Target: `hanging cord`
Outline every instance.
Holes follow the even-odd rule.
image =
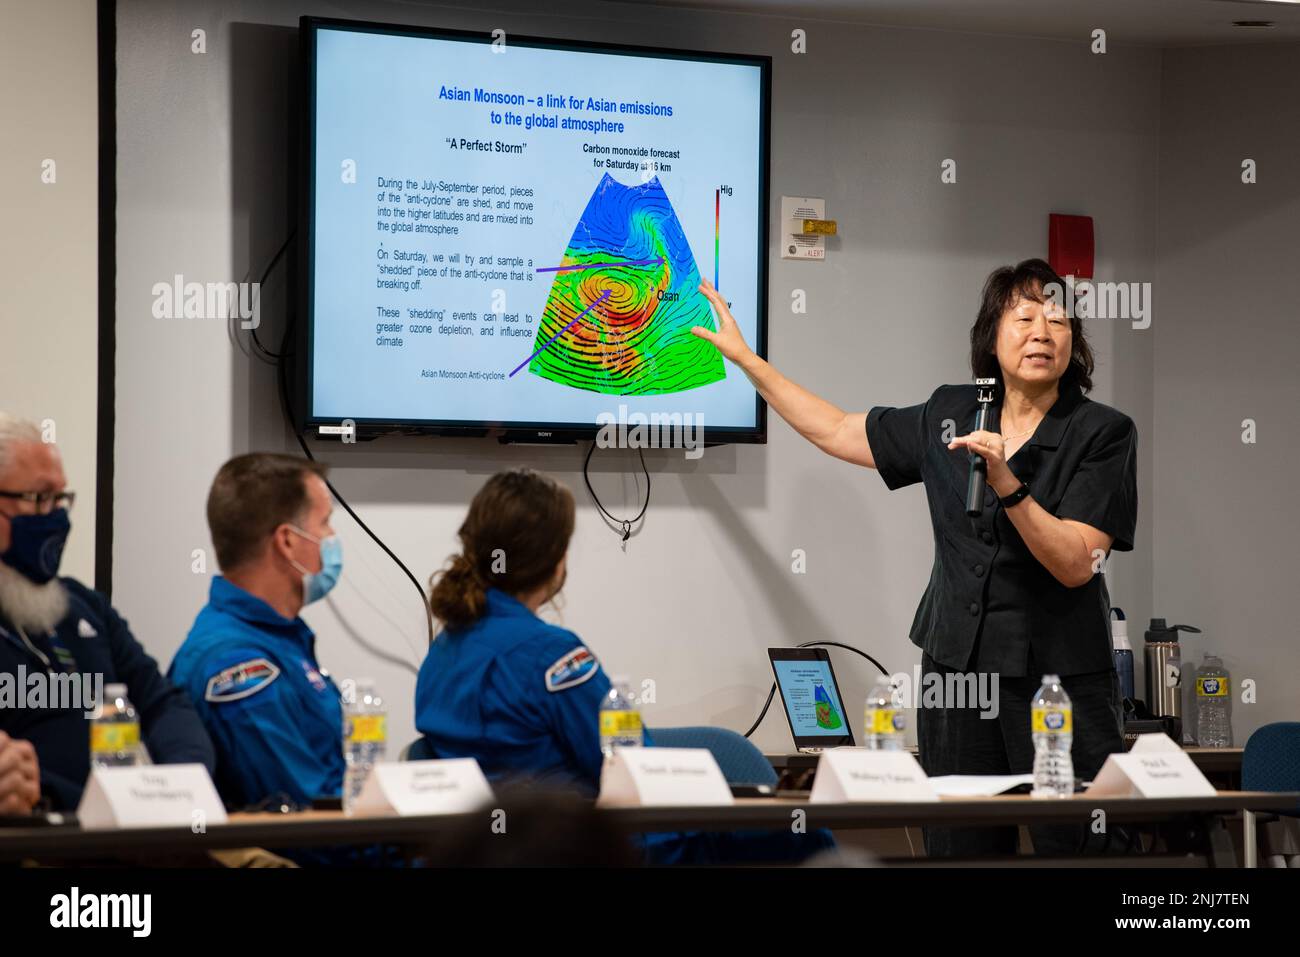
[[[296,236],[296,227],[288,236],[265,269],[259,282],[259,302],[261,288],[265,285],[272,271],[283,256]],[[258,337],[257,327],[255,325],[251,331],[251,337],[255,345],[262,354],[277,362],[291,355],[282,344],[280,353],[272,353],[263,346]],[[288,332],[293,327],[290,323],[286,328],[285,342],[288,342]]]
[[[819,646],[835,647],[850,651],[867,659],[879,669],[882,674],[887,676],[891,674],[871,655],[853,646],[839,642],[815,640],[803,643],[795,646],[801,648]],[[744,733],[744,738],[749,738],[762,722],[769,709],[777,690],[777,684],[773,682],[765,703],[760,714],[749,730]]]
[[[404,573],[419,593],[426,620],[430,644],[434,640],[435,632],[432,611],[427,593],[407,566],[357,514],[329,479],[325,477],[324,482],[333,496],[356,523]],[[276,361],[280,395],[284,413],[305,457],[313,462],[317,461],[312,453],[303,436],[294,425],[295,421],[288,391],[285,358],[290,334],[293,326],[291,321],[286,327],[281,343],[279,357]]]
[[[651,484],[650,477],[644,458],[643,450],[638,447],[638,452],[647,483],[645,500],[636,516],[630,519],[619,519],[608,511],[600,501],[594,490],[589,475],[589,465],[597,443],[593,440],[585,459],[583,469],[584,482],[593,500],[602,514],[610,521],[622,529],[622,541],[626,542],[630,538],[632,526],[643,518],[647,511],[650,499]]]
[[[292,356],[292,352],[282,350],[279,354],[271,351],[261,342],[258,333],[258,325],[254,325],[250,328],[252,345],[254,346],[254,356],[269,365],[277,365],[282,359]],[[296,228],[289,234],[264,269],[257,284],[257,297],[260,305],[261,292],[274,269],[284,256],[296,236]],[[234,310],[237,304],[232,302],[232,313],[226,318],[232,323],[236,317]],[[286,325],[286,334],[293,328],[292,317]]]

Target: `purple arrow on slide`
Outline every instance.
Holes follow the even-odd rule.
[[[610,266],[629,266],[649,264],[661,264],[665,261],[662,256],[657,258],[635,261],[593,263],[550,267],[539,267],[534,270],[538,272],[549,271],[567,271],[589,269]]]

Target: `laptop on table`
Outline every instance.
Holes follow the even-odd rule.
[[[851,747],[855,745],[850,718],[839,690],[827,649],[821,648],[769,648],[768,652],[778,690],[797,751],[801,753],[818,753],[825,749],[846,746]]]

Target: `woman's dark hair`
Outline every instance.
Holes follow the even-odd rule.
[[[1035,258],[1022,261],[1014,267],[1004,266],[994,270],[984,284],[979,311],[970,333],[971,350],[970,363],[973,376],[977,378],[995,378],[1001,386],[1003,377],[996,353],[999,324],[1003,313],[1022,297],[1041,303],[1049,297],[1051,284],[1055,283],[1056,301],[1064,307],[1067,284],[1045,260]],[[1091,390],[1094,358],[1077,310],[1068,310],[1072,333],[1072,351],[1069,364],[1061,380],[1062,385],[1076,383],[1084,393]]]
[[[575,505],[572,492],[549,477],[528,469],[518,469],[494,474],[473,498],[467,515],[458,532],[463,551],[450,557],[448,566],[431,576],[431,612],[450,629],[460,629],[475,622],[485,610],[487,588],[494,587],[514,596],[536,589],[550,578],[566,552],[574,529]]]

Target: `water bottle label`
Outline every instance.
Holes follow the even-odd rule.
[[[1032,711],[1032,733],[1065,734],[1072,733],[1072,709],[1067,708],[1035,707]]]
[[[119,723],[117,724],[92,724],[90,748],[92,754],[112,754],[137,748],[140,742],[140,729],[138,723]]]
[[[639,711],[607,710],[601,710],[599,717],[599,732],[602,737],[619,737],[639,735],[642,733],[642,720]]]
[[[380,714],[350,716],[347,721],[346,740],[351,744],[386,743],[386,715]]]
[[[1213,677],[1197,677],[1196,682],[1196,692],[1199,697],[1227,697],[1229,693],[1229,682],[1227,678]]]
[[[866,714],[866,731],[867,735],[902,733],[905,729],[905,716],[902,712],[891,709],[880,708],[873,711],[868,710]]]

